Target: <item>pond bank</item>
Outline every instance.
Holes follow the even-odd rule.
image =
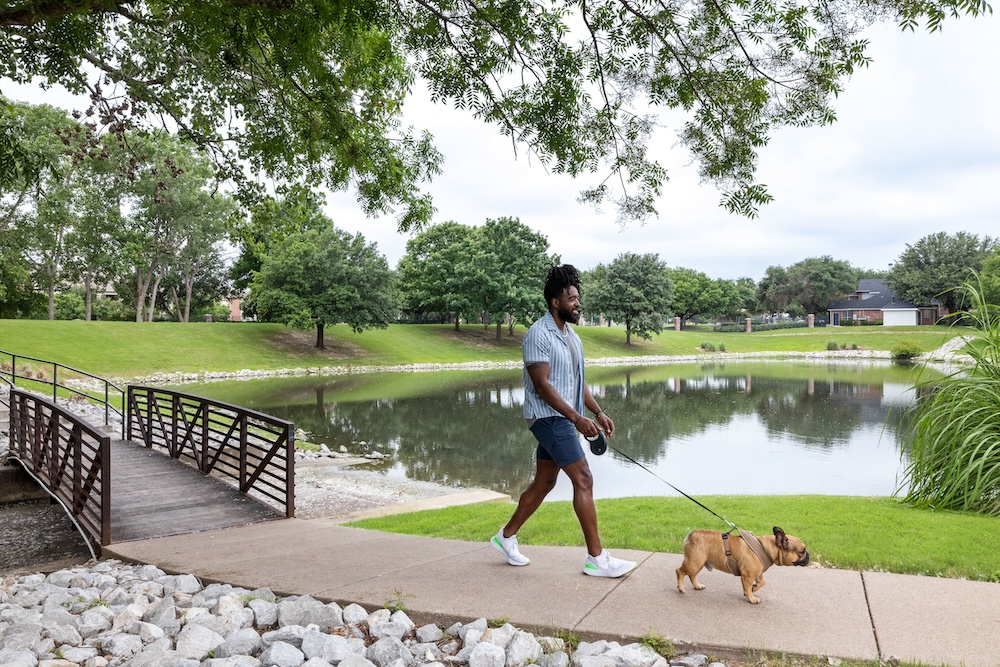
[[[520,360],[499,362],[482,361],[447,364],[433,363],[390,365],[333,366],[260,370],[245,369],[233,372],[204,370],[196,373],[160,373],[128,379],[114,378],[115,383],[168,385],[297,376],[333,376],[354,374],[492,370],[497,369],[518,369],[523,366]],[[829,363],[854,363],[860,361],[887,362],[892,360],[891,352],[882,350],[839,350],[816,352],[757,352],[743,353],[709,352],[697,354],[665,356],[605,357],[586,360],[586,366],[632,366],[700,362],[722,363],[745,360],[762,361],[823,361]],[[939,367],[951,368],[961,363],[961,358],[957,351],[965,342],[964,337],[956,337],[932,353],[919,357],[913,361]]]

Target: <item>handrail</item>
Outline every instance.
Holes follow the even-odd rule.
[[[294,517],[294,426],[291,422],[231,404],[180,392],[151,387],[128,385],[127,440],[164,448],[171,457],[191,464],[202,472],[234,480],[239,491],[245,495],[278,506],[288,518]]]
[[[58,389],[62,389],[85,399],[104,406],[104,424],[108,425],[110,421],[110,412],[116,413],[122,420],[122,436],[124,436],[124,430],[125,390],[110,381],[82,370],[53,361],[31,357],[26,355],[19,355],[0,349],[0,356],[5,355],[11,358],[10,370],[6,370],[0,363],[0,378],[12,387],[16,387],[18,378],[52,386],[52,402],[56,401]],[[103,384],[104,398],[97,397],[58,381],[60,368],[86,377],[97,381]],[[32,361],[52,366],[52,380],[18,373],[17,363],[19,359],[23,361]],[[118,406],[112,405],[111,400],[112,389],[117,392]],[[1,394],[0,396],[0,403],[4,402]]]
[[[10,454],[58,500],[92,543],[102,546],[111,544],[111,515],[110,436],[46,398],[13,387],[10,392]]]

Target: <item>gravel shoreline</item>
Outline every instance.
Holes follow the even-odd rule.
[[[357,604],[326,603],[308,596],[276,597],[268,588],[249,590],[222,583],[205,585],[190,574],[169,575],[153,565],[130,565],[110,560],[44,574],[0,578],[0,665],[7,667],[436,667],[456,666],[481,667],[697,667],[726,667],[701,653],[677,657],[669,643],[655,639],[623,645],[613,641],[567,641],[568,637],[538,636],[522,631],[501,619],[491,623],[484,617],[471,622],[457,621],[446,627],[431,623],[418,626],[398,604],[371,611]]]

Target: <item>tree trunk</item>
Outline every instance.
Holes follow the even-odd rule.
[[[459,331],[460,321],[460,315],[456,311],[455,316],[455,325],[454,329],[456,332]]]
[[[631,327],[631,320],[626,320],[625,325],[626,323],[626,345],[628,346],[630,345]]]
[[[54,320],[54,280],[51,280],[48,289],[48,320]]]
[[[185,322],[183,315],[181,311],[179,298],[175,287],[171,287],[171,298],[174,310],[177,315],[179,322]]]
[[[501,340],[502,322],[498,321],[496,325],[496,340],[499,341]]]
[[[154,268],[149,266],[149,273],[144,275],[143,270],[137,267],[135,273],[136,284],[137,288],[136,299],[136,322],[143,322],[143,311],[150,282]]]
[[[162,277],[161,275],[157,275],[155,280],[150,289],[149,300],[149,309],[147,315],[147,322],[153,322],[157,297],[159,285]]]
[[[92,301],[93,291],[92,287],[93,279],[93,271],[87,270],[84,275],[85,301],[85,321],[92,321]]]
[[[190,308],[192,296],[194,279],[193,274],[185,277],[185,298],[183,322],[190,322]]]
[[[322,322],[317,322],[317,335],[315,347],[318,349],[325,349],[324,340],[324,328],[325,324]]]

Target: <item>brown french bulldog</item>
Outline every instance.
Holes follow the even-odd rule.
[[[751,604],[757,604],[760,600],[752,594],[765,585],[764,571],[772,564],[804,566],[809,563],[809,554],[803,542],[799,538],[786,534],[780,527],[773,527],[773,534],[758,537],[766,563],[738,534],[729,535],[728,541],[732,559],[736,568],[735,574],[741,578],[744,595]],[[684,580],[685,575],[689,577],[692,585],[697,591],[706,588],[695,578],[702,568],[730,571],[722,533],[718,531],[696,530],[688,534],[684,542],[684,560],[676,571],[678,591],[685,593]]]

